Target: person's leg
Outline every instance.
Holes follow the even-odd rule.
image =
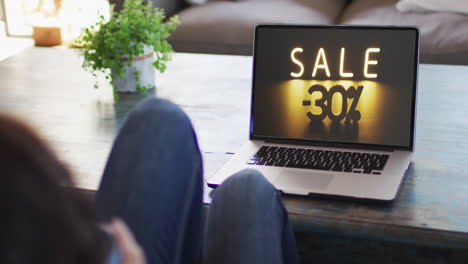
[[[201,259],[202,197],[202,161],[196,138],[189,120],[183,111],[173,104],[167,101],[159,99],[150,99],[139,105],[131,112],[115,141],[105,169],[97,195],[96,200],[98,210],[108,217],[120,217],[125,221],[146,253],[147,263],[196,263]]]
[[[253,264],[298,263],[298,258],[296,245],[293,233],[289,223],[287,213],[282,203],[280,195],[261,173],[255,170],[244,170],[230,177],[214,191],[212,202],[210,206],[205,229],[205,239],[203,253],[203,260],[204,264],[219,263],[228,264],[232,263]]]

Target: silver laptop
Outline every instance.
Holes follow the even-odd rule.
[[[414,146],[419,44],[419,29],[412,27],[325,26],[285,25],[258,25],[255,32],[252,97],[250,127],[250,139],[208,182],[208,186],[215,187],[237,171],[247,168],[258,169],[279,190],[285,193],[301,195],[318,194],[390,201],[394,199],[410,162]]]

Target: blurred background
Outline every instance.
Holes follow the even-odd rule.
[[[0,59],[13,54],[25,48],[35,44],[39,46],[73,45],[73,42],[79,34],[81,29],[96,23],[101,15],[107,19],[110,15],[110,4],[108,0],[4,0],[0,0],[0,44],[2,48],[0,51]]]

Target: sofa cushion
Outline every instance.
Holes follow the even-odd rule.
[[[265,23],[287,23],[310,24],[333,24],[345,5],[346,0],[297,0],[253,1],[233,1],[211,2],[204,5],[190,7],[178,14],[182,24],[171,36],[170,41],[176,51],[249,55],[252,51],[254,29],[256,24]]]
[[[446,0],[442,1],[438,0],[399,0],[396,6],[398,10],[405,12],[411,11],[418,12],[436,11],[447,12],[462,13],[468,16],[468,5],[466,1],[454,0]]]
[[[424,63],[445,64],[468,64],[468,16],[459,14],[438,12],[418,13],[399,12],[396,7],[397,0],[355,0],[345,9],[339,23],[348,24],[379,25],[415,25],[419,27],[421,32],[421,42],[420,61]]]

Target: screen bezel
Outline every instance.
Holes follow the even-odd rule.
[[[338,147],[361,148],[405,150],[414,151],[414,143],[416,110],[418,74],[419,58],[420,32],[417,27],[409,26],[386,26],[340,25],[286,25],[266,24],[256,25],[254,38],[254,42],[252,85],[250,120],[249,131],[249,136],[250,140],[260,140],[285,143],[286,144],[311,145],[325,145],[329,147]],[[412,31],[416,34],[415,39],[414,65],[413,80],[413,96],[412,100],[410,136],[409,144],[406,146],[386,145],[380,144],[356,143],[333,141],[314,140],[278,137],[262,136],[258,136],[253,134],[254,114],[254,100],[255,93],[257,53],[259,48],[258,41],[258,31],[265,28],[285,29],[289,28],[310,29],[327,29],[332,30],[336,29],[371,30],[388,30],[392,31],[399,30]]]

